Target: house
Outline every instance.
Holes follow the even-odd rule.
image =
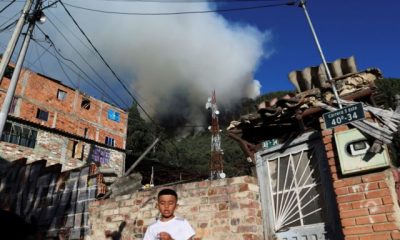
[[[9,162],[22,158],[27,158],[28,163],[42,159],[47,159],[47,165],[62,164],[62,170],[68,170],[92,163],[96,163],[102,171],[112,177],[121,176],[124,172],[128,113],[122,109],[90,96],[59,81],[27,69],[22,69],[10,111],[0,142],[0,158]],[[8,70],[0,84],[0,104],[4,100],[11,76],[12,66]]]
[[[242,117],[237,121],[233,121],[228,129],[231,137],[239,142],[250,162],[254,163],[260,188],[264,236],[268,239],[398,239],[400,230],[398,187],[399,182],[398,159],[392,150],[394,136],[399,132],[400,114],[380,108],[381,96],[373,83],[383,75],[377,68],[358,71],[353,57],[345,59],[340,59],[328,64],[333,76],[333,84],[328,80],[322,65],[291,72],[289,78],[296,88],[296,93],[261,103],[257,112]],[[336,86],[343,108],[339,107],[332,90],[332,84]]]

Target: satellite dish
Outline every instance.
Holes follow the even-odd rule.
[[[227,176],[226,175],[224,172],[220,172],[222,173],[219,173],[220,178],[223,179]]]

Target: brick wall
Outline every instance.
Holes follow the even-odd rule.
[[[400,212],[395,195],[394,180],[391,171],[388,169],[366,174],[360,174],[351,177],[341,176],[339,162],[335,148],[335,144],[333,136],[333,131],[338,132],[347,130],[348,126],[339,126],[333,130],[323,130],[323,139],[333,180],[333,184],[336,195],[342,227],[345,239],[352,240],[363,240],[372,239],[376,240],[387,239],[400,239],[399,225],[400,221],[399,214]]]
[[[263,235],[261,213],[261,208],[259,196],[259,189],[255,178],[247,176],[228,179],[209,181],[196,182],[172,186],[178,191],[180,207],[176,210],[177,215],[184,217],[189,221],[197,233],[195,239],[229,239],[233,240],[240,239],[246,239],[250,240],[263,239]],[[105,239],[114,234],[118,234],[118,228],[124,226],[122,232],[122,239],[129,240],[142,239],[147,226],[154,221],[158,215],[158,211],[155,207],[156,201],[156,195],[160,188],[156,188],[151,190],[138,192],[111,199],[97,201],[90,204],[91,235],[85,239],[98,240]]]
[[[101,143],[105,143],[105,136],[114,138],[116,147],[121,148],[125,148],[126,140],[128,114],[124,111],[107,103],[85,95],[77,90],[71,88],[60,83],[56,80],[53,80],[25,69],[23,69],[20,75],[15,95],[18,100],[13,116],[49,127],[54,128],[84,137],[84,129],[88,127],[88,138]],[[4,78],[0,83],[0,104],[4,101],[4,97],[10,81],[8,78]],[[118,122],[108,119],[108,109],[120,113],[120,121]],[[49,112],[48,121],[39,120],[36,116],[38,109]],[[90,99],[90,109],[85,109],[81,107],[81,103],[84,98]],[[65,99],[61,100],[57,98],[57,93],[59,89],[66,93]],[[95,133],[99,131],[103,132],[100,137]]]
[[[84,142],[83,159],[80,159],[69,157],[67,149],[70,138],[65,136],[41,130],[38,130],[38,135],[37,135],[35,148],[31,148],[17,145],[12,143],[4,142],[0,141],[0,159],[4,159],[8,161],[13,161],[22,158],[27,158],[28,163],[42,159],[47,159],[47,165],[51,165],[59,163],[63,165],[63,170],[67,170],[79,167],[91,161],[89,154],[93,145]],[[110,152],[110,161],[106,164],[101,164],[102,169],[112,169],[118,175],[122,175],[124,170],[125,154],[124,152],[112,149],[108,149]]]

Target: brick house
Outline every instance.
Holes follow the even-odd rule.
[[[46,158],[48,166],[58,163],[62,164],[63,170],[66,170],[82,166],[90,162],[96,162],[103,171],[119,177],[124,171],[128,113],[124,110],[103,101],[96,99],[66,85],[59,81],[27,69],[22,69],[9,115],[0,144],[0,159],[10,161],[22,158],[26,158],[30,162]],[[0,104],[4,100],[11,76],[6,74],[0,84]]]
[[[330,121],[322,115],[339,109],[334,99],[330,83],[327,79],[323,66],[312,67],[290,73],[289,78],[296,88],[296,93],[261,103],[257,112],[244,116],[238,121],[234,121],[228,129],[231,137],[239,142],[249,161],[255,164],[260,190],[260,196],[263,213],[264,239],[349,239],[353,240],[376,239],[400,239],[399,172],[397,168],[399,161],[396,151],[399,146],[393,148],[393,136],[398,133],[400,118],[398,113],[380,108],[380,95],[373,82],[383,76],[377,68],[358,72],[353,57],[346,59],[339,59],[329,65],[343,105],[352,107],[361,102],[365,113],[365,119],[345,124],[336,124],[344,119],[338,115]],[[354,111],[350,117],[345,112],[347,119],[358,116]]]

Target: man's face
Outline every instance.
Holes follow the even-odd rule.
[[[162,216],[167,219],[173,217],[174,212],[177,206],[177,200],[175,196],[171,195],[161,195],[158,199],[158,208]]]

